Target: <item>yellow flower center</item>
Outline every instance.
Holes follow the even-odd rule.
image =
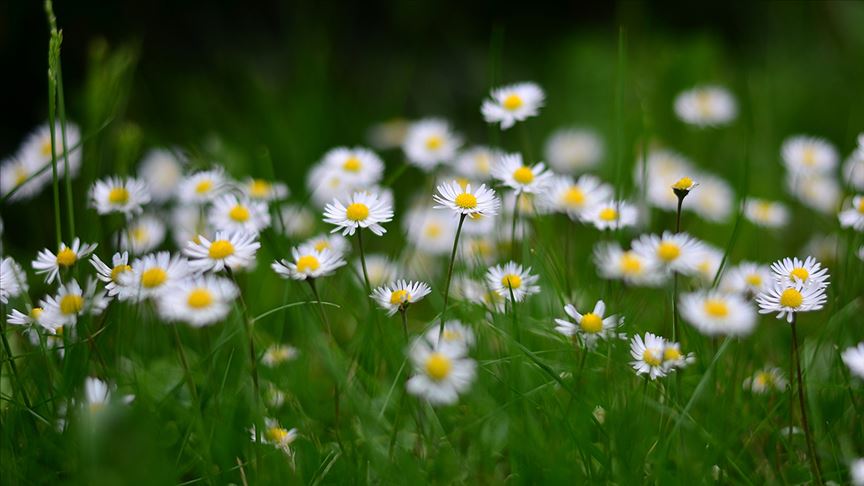
[[[440,353],[432,353],[427,359],[425,365],[426,372],[429,377],[436,381],[440,381],[446,378],[450,373],[452,366],[451,359]]]
[[[754,382],[758,385],[763,387],[773,382],[770,374],[766,372],[760,372],[755,375]]]
[[[271,190],[271,184],[266,181],[258,179],[254,179],[249,186],[249,193],[251,197],[259,199],[266,198],[270,194]]]
[[[434,239],[440,236],[443,231],[441,226],[437,224],[430,224],[426,226],[424,231],[424,235],[429,238]]]
[[[661,242],[658,246],[656,252],[657,256],[662,260],[666,262],[670,262],[676,260],[680,255],[680,249],[678,245],[672,242]]]
[[[750,274],[746,276],[745,280],[748,285],[755,287],[761,287],[762,283],[762,277],[758,274],[753,273],[755,274]]]
[[[242,205],[238,204],[232,208],[229,212],[229,217],[236,222],[240,222],[241,223],[246,221],[249,219],[250,215],[248,208]]]
[[[593,313],[588,313],[583,315],[581,320],[579,324],[582,330],[588,333],[597,333],[601,331],[603,327],[603,323],[601,317]]]
[[[864,214],[864,197],[861,197],[858,202],[858,204],[857,208],[858,212]]]
[[[577,186],[571,186],[564,194],[562,198],[565,205],[572,207],[580,207],[584,205],[586,197],[583,191]]]
[[[126,264],[122,264],[114,267],[111,271],[111,281],[117,282],[120,274],[132,270],[131,266]]]
[[[328,249],[330,248],[330,244],[328,240],[324,239],[324,240],[317,241],[314,245],[314,249],[319,252],[323,251],[324,249]]]
[[[431,151],[435,151],[439,149],[443,146],[444,142],[443,137],[436,135],[434,135],[427,138],[425,142],[426,148]]]
[[[506,288],[510,288],[514,290],[520,288],[522,283],[520,276],[515,274],[508,274],[501,278],[502,285]]]
[[[442,335],[442,340],[450,342],[460,340],[462,336],[460,332],[448,329],[445,329]]]
[[[514,93],[509,95],[503,100],[502,104],[504,108],[508,110],[513,111],[521,107],[524,103],[520,96]]]
[[[624,274],[631,275],[637,275],[641,273],[643,265],[639,257],[635,255],[632,251],[628,251],[621,256],[620,265],[621,270]]]
[[[351,203],[346,209],[346,216],[348,219],[356,222],[365,220],[369,215],[369,207],[362,203]]]
[[[21,185],[27,180],[29,176],[29,172],[24,168],[19,166],[15,168],[15,186]]]
[[[790,272],[790,276],[793,280],[796,278],[804,283],[809,277],[809,272],[805,269],[801,267],[796,267]]]
[[[226,240],[216,240],[211,243],[208,253],[209,258],[214,259],[223,259],[234,254],[235,250],[234,246],[230,241]]]
[[[488,155],[484,154],[477,154],[474,159],[475,165],[475,169],[479,172],[483,174],[488,174],[490,170],[491,166],[490,159]]]
[[[664,349],[663,358],[664,361],[675,361],[681,358],[682,356],[680,352],[677,348],[673,347],[668,347]]]
[[[297,259],[296,264],[297,271],[301,273],[305,273],[317,270],[321,266],[318,258],[312,255],[304,255]]]
[[[135,227],[131,232],[132,239],[137,242],[144,242],[148,238],[148,234],[147,230],[143,227]]]
[[[656,353],[650,349],[646,349],[643,353],[643,361],[647,364],[653,367],[659,367],[662,363],[662,358]]]
[[[813,166],[816,162],[816,154],[815,150],[811,147],[806,147],[803,151],[802,156],[803,164],[807,166]]]
[[[673,189],[682,190],[689,190],[693,186],[694,182],[691,178],[687,177],[683,177],[675,182],[672,186]]]
[[[44,157],[51,157],[52,153],[52,146],[51,142],[50,137],[46,137],[46,138],[43,142],[40,149],[41,153]]]
[[[525,166],[521,166],[513,172],[513,177],[515,181],[521,184],[528,184],[532,182],[534,178],[533,172],[530,168]]]
[[[188,306],[194,309],[203,309],[211,306],[213,299],[212,293],[207,288],[196,288],[188,293],[187,302]]]
[[[472,209],[476,208],[478,203],[476,198],[473,194],[467,193],[462,193],[457,195],[454,201],[456,205],[460,208],[465,209]]]
[[[793,288],[788,288],[784,290],[780,297],[780,305],[785,307],[792,308],[797,308],[801,306],[803,302],[803,295],[797,290]]]
[[[390,303],[393,305],[400,305],[410,301],[411,297],[410,293],[407,290],[401,289],[392,292],[390,298]]]
[[[356,156],[352,155],[343,163],[343,170],[350,172],[359,172],[362,167],[362,163]]]
[[[142,272],[140,279],[141,285],[146,288],[154,288],[163,284],[167,279],[167,273],[164,269],[157,267],[153,267]]]
[[[204,179],[199,182],[198,183],[195,188],[195,192],[200,195],[205,194],[211,190],[214,184],[212,180],[208,179]]]
[[[63,314],[67,315],[76,314],[83,309],[84,301],[83,297],[81,295],[73,294],[67,294],[61,298],[60,303],[60,309]]]
[[[29,315],[32,319],[37,320],[39,319],[43,312],[43,309],[39,307],[35,307],[30,311]]]
[[[271,442],[275,443],[280,444],[284,442],[288,439],[289,435],[289,431],[284,428],[278,427],[272,427],[267,429],[265,433],[265,437]]]
[[[609,222],[614,221],[618,218],[618,213],[615,208],[607,207],[601,210],[598,215],[601,220]]]
[[[113,204],[126,204],[129,200],[129,191],[124,187],[114,187],[109,191],[108,198],[109,202]]]
[[[728,306],[725,301],[718,299],[707,299],[704,304],[704,309],[707,314],[712,317],[719,318],[726,317],[729,312]]]
[[[64,267],[69,267],[73,265],[77,260],[77,255],[71,248],[65,247],[59,251],[56,258],[57,264]]]

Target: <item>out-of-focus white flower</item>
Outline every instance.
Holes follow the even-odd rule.
[[[757,371],[754,375],[745,379],[743,383],[744,389],[750,391],[755,394],[766,394],[775,391],[782,391],[786,389],[788,382],[783,373],[778,367],[767,366],[762,369]]]
[[[480,181],[488,180],[491,176],[491,170],[494,160],[501,155],[488,147],[480,146],[474,146],[460,153],[453,161],[451,165],[456,173],[471,180]]]
[[[512,127],[515,123],[538,115],[539,110],[543,105],[545,97],[543,91],[536,83],[524,82],[493,89],[490,95],[490,99],[484,100],[480,110],[487,123],[499,123],[502,130]]]
[[[476,362],[464,356],[465,350],[459,347],[446,345],[434,346],[423,338],[415,338],[409,348],[409,356],[413,365],[415,374],[406,383],[407,391],[412,394],[424,398],[434,405],[446,405],[456,403],[460,394],[468,390],[476,375]]]
[[[449,125],[445,120],[430,118],[411,123],[402,145],[403,150],[409,162],[427,172],[444,162],[452,160],[462,143],[462,139],[452,131]]]
[[[864,342],[863,342],[854,347],[847,348],[841,355],[843,361],[849,368],[851,372],[859,378],[864,379]]]
[[[838,216],[840,223],[842,227],[850,227],[858,231],[864,231],[864,196],[858,195],[852,198],[852,207],[848,209],[841,211]]]
[[[297,239],[304,238],[310,235],[314,229],[315,223],[315,215],[307,208],[299,205],[287,204],[280,209],[280,217],[279,224],[287,237]]]
[[[271,268],[279,275],[284,278],[290,278],[296,280],[314,279],[331,275],[339,268],[346,264],[341,255],[326,248],[319,250],[310,245],[302,245],[292,249],[292,261],[285,259],[271,263]]]
[[[184,203],[189,203],[202,204],[210,202],[223,193],[228,186],[228,181],[221,167],[215,167],[214,169],[197,172],[184,178],[179,184],[177,190],[179,200]]]
[[[726,181],[718,177],[704,173],[698,175],[699,183],[699,187],[693,191],[685,206],[695,212],[701,217],[707,220],[717,222],[721,222],[727,219],[732,211],[734,196],[732,189]]]
[[[10,298],[14,298],[28,291],[28,287],[26,274],[19,264],[15,260],[10,257],[5,257],[0,262],[0,303],[7,304]]]
[[[255,178],[248,178],[240,185],[240,189],[246,197],[252,200],[270,202],[282,200],[288,196],[289,192],[288,188],[284,183]]]
[[[440,255],[447,254],[453,245],[456,229],[456,222],[451,215],[442,212],[424,208],[417,208],[408,212],[405,221],[407,240],[420,251],[433,255]]]
[[[266,203],[238,197],[229,193],[216,199],[209,213],[209,221],[217,231],[225,231],[259,233],[271,225],[271,217]]]
[[[738,294],[728,294],[716,291],[703,291],[684,294],[680,297],[680,310],[682,318],[706,336],[724,335],[729,336],[746,336],[752,332],[756,324],[756,312],[750,303]]]
[[[394,119],[387,121],[378,123],[371,126],[367,131],[366,138],[371,146],[377,149],[382,150],[401,147],[409,126],[409,121],[402,119]]]
[[[726,89],[721,86],[699,86],[683,92],[676,97],[674,104],[675,111],[678,117],[686,123],[700,127],[725,125],[731,123],[737,115],[737,104],[732,94]]]
[[[138,171],[138,177],[147,184],[153,201],[161,203],[174,197],[182,177],[182,170],[186,160],[177,149],[152,149],[146,153],[140,164]]]
[[[744,209],[744,214],[747,219],[753,223],[762,227],[775,228],[783,227],[788,223],[789,217],[789,211],[785,205],[779,202],[753,198],[746,201]]]
[[[143,206],[150,202],[151,196],[146,183],[134,178],[107,177],[107,179],[99,180],[92,185],[89,192],[90,205],[96,209],[99,214],[122,213],[128,216],[141,212]]]
[[[781,149],[781,154],[784,165],[792,173],[799,174],[825,174],[834,170],[837,166],[839,157],[837,151],[827,140],[817,137],[799,135],[787,138],[783,143]]]
[[[620,201],[608,200],[587,208],[582,212],[581,219],[591,223],[599,230],[616,230],[622,228],[634,226],[637,221],[637,209],[626,201]]]
[[[807,207],[827,215],[834,215],[839,207],[841,196],[841,189],[839,183],[833,177],[816,174],[805,175],[789,173],[786,179],[787,190]]]
[[[605,152],[603,141],[595,132],[588,130],[566,128],[555,131],[546,141],[544,152],[546,160],[553,169],[559,173],[572,174],[586,171],[597,167],[603,159]]]
[[[154,250],[164,241],[166,229],[162,220],[153,215],[145,214],[132,221],[127,228],[119,233],[120,249],[126,251],[130,251],[134,254],[141,254]]]
[[[171,285],[170,291],[160,293],[157,301],[157,305],[160,315],[165,319],[184,322],[196,327],[200,327],[218,322],[224,319],[233,307],[235,298],[239,295],[239,291],[234,283],[228,279],[211,275],[203,275],[184,279]]]
[[[600,276],[606,279],[620,279],[632,285],[653,287],[658,286],[664,282],[667,276],[666,271],[659,267],[654,259],[646,257],[632,250],[625,251],[616,243],[601,243],[594,248],[594,261]]]
[[[575,181],[569,176],[555,176],[550,182],[546,190],[540,194],[539,202],[548,209],[564,213],[574,220],[583,219],[584,211],[612,198],[614,192],[611,186],[603,182],[597,177],[590,175],[584,175]]]
[[[44,310],[39,318],[40,324],[52,331],[63,326],[73,326],[77,323],[78,317],[84,314],[99,315],[108,304],[109,300],[102,291],[97,291],[95,279],[88,281],[86,289],[82,289],[76,280],[72,279],[59,287],[57,294],[53,296],[47,296],[41,301],[39,306]]]
[[[505,185],[513,189],[518,193],[529,193],[531,194],[543,192],[551,181],[553,174],[546,170],[545,164],[541,162],[530,166],[525,165],[521,154],[517,153],[502,155],[492,169],[492,173],[493,177],[500,181]]]
[[[191,271],[187,260],[179,256],[173,256],[168,252],[159,252],[138,258],[131,264],[132,270],[122,273],[118,276],[120,285],[120,296],[121,300],[131,299],[136,301],[140,301],[150,297],[156,297],[165,292],[169,292],[174,285],[179,283],[189,275]]]

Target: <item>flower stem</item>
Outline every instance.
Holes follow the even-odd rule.
[[[58,113],[60,118],[61,140],[63,149],[64,163],[65,191],[67,210],[68,226],[70,233],[70,240],[76,236],[72,185],[72,176],[69,164],[69,160],[66,131],[66,121],[62,73],[61,63],[59,57],[59,48],[58,48],[57,71],[57,93]]]
[[[171,324],[178,351],[179,357],[184,370],[188,388],[192,396],[194,402],[196,406],[200,406],[197,391],[192,377],[183,345],[176,324]]]
[[[791,323],[793,346],[793,352],[795,357],[797,381],[798,383],[798,396],[802,422],[808,449],[811,469],[816,484],[821,486],[823,483],[818,458],[816,454],[815,448],[807,416],[806,407],[805,386],[801,366],[801,360],[796,327],[797,314],[793,314],[793,319]]]
[[[460,235],[467,214],[462,214],[460,217],[450,257],[447,276],[445,284],[444,298],[439,327],[439,333],[438,342],[440,343],[443,336],[445,319],[449,296],[449,292],[457,249]]]
[[[403,330],[403,334],[406,341],[407,343],[408,337],[408,332],[407,327],[408,323],[407,316],[407,309],[401,308],[400,307],[400,311]]]
[[[358,228],[357,232],[358,244],[364,280],[367,295],[371,293],[371,287],[369,279],[365,256],[364,252],[362,234],[362,228]]]
[[[516,258],[516,226],[519,215],[519,200],[521,193],[516,191],[514,202],[512,219],[511,226],[510,242],[511,246],[511,257],[515,262]]]
[[[308,281],[314,296],[317,302],[317,306],[319,310],[322,321],[324,325],[331,340],[333,340],[333,335],[331,326],[327,317],[319,294],[314,279],[310,278],[306,280]]]

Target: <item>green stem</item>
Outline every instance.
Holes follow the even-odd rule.
[[[519,200],[521,192],[517,191],[515,195],[512,218],[511,227],[510,239],[511,249],[511,259],[515,261],[516,259],[516,250],[517,246],[516,241],[516,226],[519,214]]]
[[[818,458],[816,453],[812,435],[809,425],[806,408],[805,386],[801,366],[801,360],[796,327],[797,314],[793,314],[793,319],[791,323],[792,335],[796,367],[798,396],[802,422],[808,449],[808,453],[812,473],[817,485],[821,486],[823,483]]]
[[[403,308],[400,308],[401,320],[403,329],[403,333],[406,343],[408,340],[408,332],[407,328],[408,326],[407,313],[407,309]]]
[[[55,124],[56,98],[56,83],[53,71],[49,68],[48,83],[48,116],[51,150],[52,184],[54,208],[54,214],[55,228],[58,251],[62,241],[61,213],[59,187],[59,178],[57,166]],[[49,58],[53,49],[49,46]]]
[[[0,328],[0,337],[2,337],[2,344],[8,358],[8,361],[13,378],[14,381],[20,392],[25,405],[28,409],[32,409],[31,403],[22,382],[19,376],[12,351],[6,336],[6,328],[5,324],[1,330]],[[26,414],[32,418],[35,427],[35,421],[30,413]]]
[[[445,284],[444,298],[439,327],[438,343],[440,344],[444,333],[444,326],[449,296],[449,292],[457,249],[459,239],[464,222],[467,215],[463,213],[460,217],[449,261],[447,277]]]
[[[329,321],[327,317],[319,294],[315,282],[316,281],[312,278],[307,279],[312,290],[314,297],[315,297],[322,321],[324,325],[331,340],[333,340],[333,335],[331,327]]]
[[[179,332],[177,324],[169,324],[173,329],[174,336],[177,347],[180,360],[183,367],[187,385],[196,407],[200,407],[200,404],[196,387],[193,380],[188,362],[182,342]]]
[[[371,295],[371,287],[368,275],[365,256],[364,252],[362,234],[362,228],[358,228],[357,231],[358,244],[362,269],[363,273],[365,287],[367,295]]]
[[[70,241],[76,236],[72,184],[72,176],[69,165],[66,130],[66,121],[64,95],[61,64],[58,49],[57,70],[57,83],[56,87],[57,91],[58,111],[60,119],[61,137],[64,159],[64,172],[68,225],[70,233]]]

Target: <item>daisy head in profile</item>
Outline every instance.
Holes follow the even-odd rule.
[[[664,353],[666,346],[666,340],[652,333],[648,332],[643,336],[635,335],[631,338],[630,347],[630,353],[632,358],[631,365],[638,375],[646,375],[652,380],[666,376],[668,370],[664,366]]]
[[[247,178],[240,186],[242,193],[249,199],[255,201],[271,202],[283,200],[288,196],[289,192],[287,186],[283,183],[257,178]]]
[[[234,299],[239,295],[239,291],[234,283],[229,279],[212,275],[201,275],[187,278],[171,285],[171,291],[161,293],[157,300],[157,307],[161,316],[166,320],[184,322],[194,327],[200,327],[216,323],[224,319],[233,307]]]
[[[797,313],[821,310],[827,300],[826,294],[826,287],[815,285],[807,287],[798,285],[791,285],[787,283],[776,282],[756,297],[759,307],[759,313],[764,314],[777,313],[777,319],[785,318],[787,322],[792,323]]]
[[[454,159],[463,139],[452,131],[448,122],[444,120],[435,118],[426,118],[410,124],[402,145],[403,150],[409,162],[426,172],[430,171],[440,164]]]
[[[282,344],[273,344],[266,349],[262,358],[262,363],[269,367],[275,367],[287,362],[294,360],[299,354],[299,350],[293,346]]]
[[[662,366],[668,373],[676,370],[685,368],[689,365],[695,362],[695,354],[682,352],[680,343],[670,341],[666,340],[663,349],[663,359]]]
[[[375,185],[380,181],[384,171],[384,163],[376,153],[364,147],[338,147],[328,151],[324,156],[321,163],[335,172],[350,185],[364,187]]]
[[[510,128],[518,121],[523,121],[527,118],[537,116],[544,103],[545,95],[543,91],[536,83],[524,82],[493,89],[489,99],[483,101],[481,108],[481,113],[487,123],[499,123],[502,130]]]
[[[470,183],[463,187],[456,180],[438,185],[437,194],[432,197],[437,204],[434,209],[448,209],[459,215],[479,216],[492,216],[496,215],[500,206],[500,201],[494,190],[482,184],[478,187],[472,187]]]
[[[746,200],[744,208],[744,215],[750,222],[758,226],[769,228],[779,228],[785,226],[789,220],[789,211],[787,207],[780,202],[754,198]]]
[[[651,261],[658,267],[668,272],[676,272],[688,275],[693,274],[697,268],[702,243],[685,233],[677,233],[665,232],[661,235],[642,235],[632,243],[633,251],[646,259]]]
[[[598,230],[615,230],[627,227],[631,227],[635,225],[637,221],[637,209],[629,203],[624,201],[607,200],[585,209],[581,215],[581,220],[592,223]]]
[[[594,251],[594,261],[599,275],[604,279],[621,280],[632,285],[654,287],[661,285],[665,281],[667,274],[653,260],[631,250],[624,250],[616,243],[602,242],[596,245]]]
[[[680,298],[680,310],[682,318],[706,336],[746,336],[753,332],[756,324],[756,312],[751,303],[739,294],[726,293],[712,290],[683,294]]]
[[[842,360],[854,375],[861,379],[864,379],[864,342],[860,342],[857,346],[848,348],[841,354]]]
[[[112,258],[110,267],[105,263],[95,254],[91,256],[90,261],[97,273],[97,278],[105,284],[108,295],[112,297],[120,294],[122,285],[120,275],[133,270],[129,264],[129,256],[127,251],[122,253],[115,253]]]
[[[547,184],[551,181],[553,174],[546,170],[545,164],[541,162],[530,166],[526,165],[523,161],[522,155],[518,153],[502,155],[493,167],[492,172],[493,177],[508,187],[512,188],[518,193],[539,193],[546,189]]]
[[[318,249],[308,243],[292,249],[292,260],[283,259],[272,263],[271,267],[279,276],[296,280],[310,280],[331,275],[339,268],[346,264],[341,255],[327,248]]]
[[[409,355],[415,374],[406,382],[406,390],[413,395],[426,399],[431,405],[449,405],[457,402],[460,395],[468,390],[476,375],[476,362],[465,356],[465,350],[457,346],[442,345],[437,347],[422,337],[414,338],[409,348]]]
[[[743,382],[743,388],[755,394],[767,394],[773,392],[781,392],[786,389],[788,382],[781,369],[773,366],[766,366],[757,371],[751,376],[746,378]]]
[[[0,262],[0,303],[7,304],[10,298],[14,298],[28,291],[27,279],[26,274],[19,264],[15,260],[10,257],[5,257]]]
[[[624,319],[615,315],[605,316],[606,307],[604,302],[600,300],[595,305],[592,311],[582,314],[571,304],[564,305],[564,312],[570,319],[555,318],[556,325],[555,330],[567,337],[581,340],[587,349],[594,349],[599,340],[605,340],[618,339],[624,335],[617,332],[618,328]]]
[[[834,170],[839,162],[839,156],[836,150],[827,140],[817,137],[799,135],[787,138],[783,143],[781,149],[781,154],[783,162],[788,171],[796,175],[817,174],[827,174]]]
[[[675,113],[681,120],[688,124],[700,127],[718,126],[730,124],[737,116],[737,106],[734,96],[726,89],[719,86],[705,85],[707,86],[698,86],[679,94],[676,98],[674,104]]]
[[[386,311],[388,316],[394,315],[397,311],[404,312],[410,305],[423,299],[431,291],[429,285],[423,282],[415,281],[398,280],[394,282],[375,288],[370,296],[378,305],[381,308]]]
[[[136,259],[131,264],[132,270],[121,273],[118,277],[120,285],[120,300],[130,299],[140,301],[150,297],[154,297],[171,290],[172,286],[187,277],[191,271],[188,261],[179,255],[172,256],[168,251],[145,255]]]
[[[62,334],[62,326],[57,328],[56,329],[44,323],[41,318],[44,312],[43,307],[31,307],[28,305],[23,312],[16,309],[12,309],[11,313],[7,314],[7,323],[11,325],[25,326],[29,329],[37,325],[48,332],[56,334],[58,332]]]
[[[214,169],[196,172],[186,177],[179,183],[177,191],[180,201],[186,203],[200,204],[209,203],[224,192],[228,185],[228,181],[221,166]]]
[[[573,128],[566,128],[555,131],[547,140],[544,149],[545,158],[555,171],[565,174],[572,174],[589,170],[599,165],[605,154],[605,150],[602,138],[595,131]]]
[[[113,213],[122,213],[128,216],[141,212],[143,206],[150,202],[151,197],[147,184],[135,178],[110,177],[106,179],[96,181],[91,187],[89,193],[90,205],[101,215]]]
[[[218,231],[212,241],[203,236],[199,235],[196,241],[189,241],[183,251],[184,255],[189,258],[189,268],[199,272],[219,272],[226,268],[233,270],[249,269],[254,268],[256,262],[255,257],[257,250],[261,247],[256,233],[252,233],[240,231],[234,232]]]
[[[296,428],[287,429],[280,424],[277,420],[267,417],[265,420],[265,428],[261,431],[260,436],[263,443],[270,445],[281,451],[290,457],[293,457],[293,451],[290,446],[298,438],[298,432]],[[252,442],[258,441],[258,432],[254,426],[249,429]]]
[[[821,263],[817,261],[814,257],[808,256],[803,261],[797,258],[784,258],[771,264],[771,269],[774,279],[783,286],[788,286],[797,288],[816,287],[824,288],[830,284],[829,280],[830,276],[827,268],[822,268]]]
[[[367,228],[379,237],[387,231],[381,224],[392,221],[394,215],[391,204],[375,192],[355,192],[344,203],[335,198],[332,203],[326,205],[324,212],[324,222],[336,226],[332,232],[342,231],[345,236],[352,235],[360,229]]]
[[[612,187],[591,175],[584,175],[575,181],[569,176],[556,176],[551,179],[546,191],[542,192],[539,199],[542,204],[551,210],[566,214],[573,220],[582,220],[585,211],[611,199],[613,195]]]
[[[231,194],[226,194],[215,200],[209,212],[209,221],[217,231],[229,231],[253,233],[259,233],[271,225],[271,217],[266,203],[245,198],[240,198]]]
[[[855,195],[852,200],[852,207],[841,211],[838,216],[841,226],[845,228],[852,228],[859,232],[864,230],[864,195]]]
[[[66,326],[74,326],[80,316],[85,314],[98,315],[107,307],[109,300],[103,292],[97,290],[96,281],[91,279],[87,284],[86,289],[82,289],[76,280],[72,279],[65,284],[60,285],[57,292],[54,296],[47,296],[40,302],[39,306],[43,311],[39,318],[40,322],[44,327],[54,330]]]
[[[77,261],[90,255],[96,248],[98,244],[83,244],[77,237],[68,247],[65,243],[61,243],[58,251],[56,254],[47,249],[41,250],[32,264],[36,274],[39,275],[45,274],[45,283],[50,283],[59,278],[60,270],[67,270],[74,266]]]
[[[537,275],[531,274],[531,267],[525,268],[520,264],[510,261],[503,265],[499,265],[489,268],[486,274],[486,278],[489,288],[504,298],[520,302],[530,295],[539,293],[540,287],[535,285],[539,278]]]

